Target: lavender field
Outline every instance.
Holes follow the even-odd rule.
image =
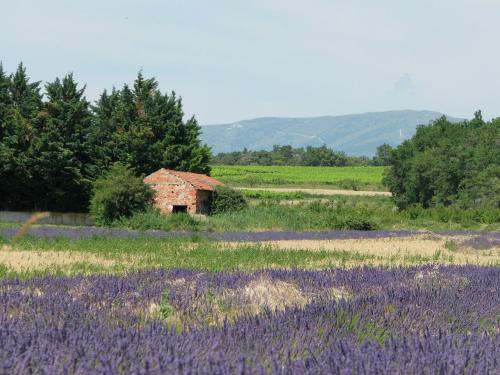
[[[88,227],[82,226],[78,227],[38,225],[28,229],[26,235],[36,238],[64,238],[75,240],[99,237],[122,238],[128,239],[141,237],[158,238],[189,238],[193,236],[198,236],[217,241],[235,241],[239,242],[252,241],[303,240],[365,239],[388,238],[402,238],[431,233],[442,236],[470,236],[469,245],[474,248],[500,247],[500,232],[494,231],[452,230],[440,231],[410,230],[406,229],[390,230],[372,230],[368,231],[354,230],[293,231],[278,231],[274,230],[260,231],[240,231],[206,232],[171,231],[154,230],[140,231],[121,228]],[[7,239],[14,237],[19,228],[13,224],[4,228],[0,228],[0,241],[3,237]]]
[[[472,266],[425,266],[393,269],[369,268],[341,269],[321,271],[281,270],[212,273],[183,270],[152,270],[121,276],[104,275],[68,277],[47,276],[23,281],[13,278],[0,280],[0,374],[129,374],[291,374],[365,374],[380,373],[403,374],[498,374],[500,367],[500,268]]]

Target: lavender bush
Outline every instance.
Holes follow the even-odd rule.
[[[123,373],[146,374],[230,374],[291,374],[361,374],[381,373],[412,374],[494,374],[500,367],[500,268],[467,266],[463,267],[431,267],[388,269],[367,268],[324,271],[280,270],[213,274],[182,270],[141,272],[124,277],[104,276],[60,278],[48,277],[24,281],[9,279],[0,282],[0,373],[4,374],[119,374]]]

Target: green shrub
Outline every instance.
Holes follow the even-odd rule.
[[[371,218],[357,215],[351,215],[344,218],[344,224],[342,229],[357,230],[368,231],[377,229],[377,225],[375,223]]]
[[[370,209],[366,207],[354,205],[342,205],[337,208],[335,212],[337,216],[337,221],[335,229],[354,230],[363,230],[365,231],[377,229],[378,226],[373,218],[374,212]]]
[[[244,209],[248,206],[247,202],[243,194],[239,191],[230,188],[225,186],[218,186],[215,190],[212,201],[211,210],[211,214],[218,214],[227,212],[231,212],[240,211]]]
[[[122,227],[139,230],[153,230],[176,231],[198,231],[200,223],[190,215],[186,213],[178,213],[170,215],[166,215],[162,213],[157,209],[153,208],[146,209],[146,211],[134,213],[131,217],[123,218],[116,220],[113,224],[113,226]]]
[[[93,184],[93,193],[90,204],[90,213],[95,223],[102,225],[108,225],[118,219],[131,216],[136,212],[145,211],[151,204],[153,200],[154,192],[148,185],[143,182],[142,177],[136,177],[132,171],[126,166],[119,164],[115,164],[109,171],[99,178]]]
[[[339,186],[344,189],[354,190],[355,191],[359,190],[360,186],[360,183],[357,181],[353,179],[345,179],[340,181],[339,182]]]
[[[425,214],[425,210],[421,205],[417,204],[412,204],[406,209],[402,211],[404,217],[408,218],[412,220],[415,220],[421,217]]]
[[[355,201],[348,205],[346,200],[341,200],[336,203],[332,202],[327,202],[315,201],[307,205],[307,209],[317,217],[318,221],[320,221],[317,226],[331,229],[350,230],[373,230],[377,228],[377,223],[372,219],[373,211],[365,207],[357,205]]]

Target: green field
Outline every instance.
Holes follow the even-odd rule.
[[[294,166],[238,166],[216,165],[212,167],[211,175],[225,183],[235,186],[247,186],[251,187],[260,186],[288,186],[315,187],[325,187],[358,190],[386,190],[382,184],[383,173],[386,167],[378,167],[374,166],[362,167],[316,167]]]

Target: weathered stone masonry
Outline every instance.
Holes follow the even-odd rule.
[[[211,197],[216,186],[223,184],[217,180],[205,175],[187,172],[181,172],[162,168],[148,176],[143,180],[155,190],[155,205],[163,213],[168,214],[175,212],[187,212],[191,214],[207,214],[209,210]]]

